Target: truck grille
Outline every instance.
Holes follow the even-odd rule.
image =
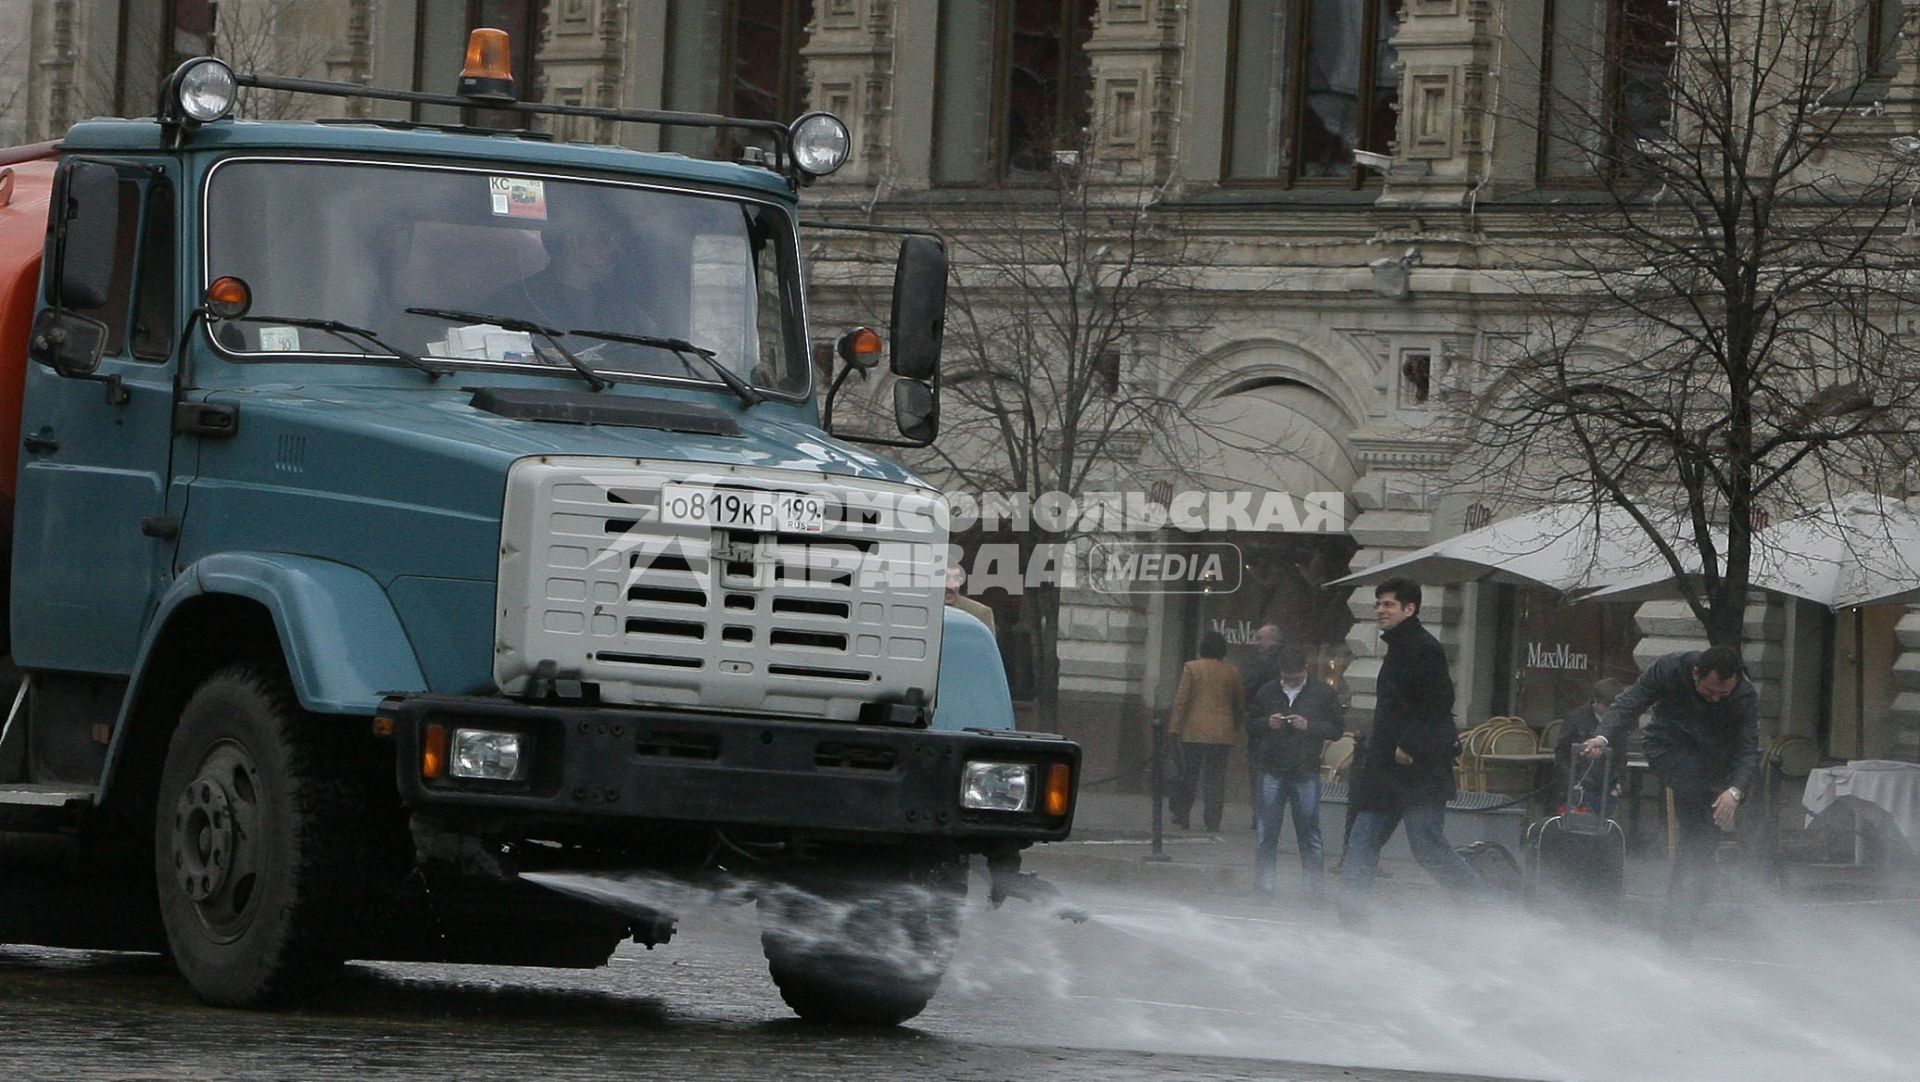
[[[533,458],[517,462],[509,474],[503,524],[494,678],[507,695],[527,694],[540,671],[594,685],[601,701],[855,721],[867,703],[906,701],[916,688],[930,702],[937,674],[947,540],[940,496],[910,486],[781,470],[581,458]],[[723,529],[663,522],[661,488],[669,482],[748,492],[819,494],[827,512],[818,533]]]

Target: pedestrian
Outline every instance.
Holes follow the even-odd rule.
[[[1255,653],[1244,668],[1242,681],[1249,712],[1246,722],[1250,733],[1257,720],[1251,711],[1251,705],[1258,690],[1278,675],[1277,658],[1280,647],[1280,629],[1277,624],[1269,622],[1257,627],[1253,639]],[[1257,831],[1259,823],[1261,786],[1258,768],[1254,760],[1252,742],[1248,746],[1247,764],[1249,787],[1253,808],[1252,828]]]
[[[1330,684],[1308,676],[1306,655],[1298,647],[1290,646],[1277,650],[1276,675],[1257,690],[1249,714],[1258,720],[1249,724],[1249,747],[1258,772],[1256,846],[1256,895],[1269,900],[1276,894],[1278,841],[1285,814],[1290,808],[1310,906],[1324,903],[1324,853],[1319,818],[1321,752],[1325,742],[1341,736],[1344,710]]]
[[[993,611],[985,604],[967,597],[961,591],[965,578],[965,572],[959,564],[951,564],[946,568],[945,589],[945,604],[967,613],[980,620],[997,639],[997,631]]]
[[[1454,689],[1443,648],[1420,621],[1421,587],[1409,579],[1394,576],[1376,586],[1374,610],[1387,650],[1376,680],[1376,704],[1366,762],[1358,775],[1353,800],[1358,810],[1341,874],[1340,905],[1342,919],[1350,925],[1365,926],[1368,897],[1384,844],[1404,820],[1410,847],[1417,861],[1459,901],[1483,894],[1486,888],[1479,875],[1445,839],[1444,810],[1453,793],[1457,735],[1452,716]]]
[[[1711,889],[1720,829],[1733,827],[1738,806],[1757,778],[1761,761],[1758,743],[1759,693],[1745,674],[1738,649],[1718,645],[1704,651],[1670,653],[1659,658],[1613,702],[1602,719],[1599,733],[1582,743],[1582,755],[1595,759],[1624,743],[1640,715],[1651,707],[1654,718],[1645,726],[1643,742],[1650,767],[1672,793],[1679,848],[1673,862],[1661,932],[1667,942],[1685,947],[1696,933]]]
[[[1243,717],[1245,694],[1239,668],[1224,660],[1226,640],[1219,632],[1207,631],[1201,638],[1198,657],[1183,667],[1169,724],[1169,734],[1181,743],[1182,777],[1172,796],[1171,814],[1178,828],[1190,829],[1190,813],[1197,793],[1204,782],[1204,828],[1211,833],[1219,831],[1223,814],[1227,764]]]
[[[1553,748],[1557,801],[1568,792],[1574,749],[1599,733],[1601,721],[1609,707],[1625,688],[1622,681],[1610,677],[1594,682],[1587,700],[1571,710],[1562,722],[1562,729]],[[1583,785],[1583,796],[1588,807],[1598,812],[1607,799],[1619,796],[1625,778],[1627,749],[1624,741],[1612,750],[1608,793],[1603,794],[1591,786]],[[1596,765],[1583,774],[1583,783],[1589,775],[1596,786],[1600,773]]]

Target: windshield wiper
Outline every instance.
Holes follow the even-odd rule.
[[[405,312],[467,324],[485,324],[499,327],[503,330],[538,335],[547,341],[562,358],[587,382],[593,391],[598,392],[612,385],[581,360],[560,341],[560,337],[568,332],[517,318],[461,310],[421,307],[407,307]]]
[[[449,369],[431,363],[415,354],[384,342],[374,331],[336,320],[301,317],[247,315],[228,318],[221,322],[245,322],[275,324],[314,329],[329,333],[354,345],[370,345],[386,354],[426,373],[435,379],[448,373]]]
[[[694,372],[688,357],[697,357],[704,361],[726,386],[750,408],[763,400],[759,392],[717,360],[717,353],[680,338],[590,329],[571,329],[567,333],[579,336],[664,349],[675,353],[689,372]]]

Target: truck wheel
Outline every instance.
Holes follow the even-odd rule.
[[[238,664],[208,677],[187,703],[168,749],[156,810],[155,849],[157,887],[163,924],[176,965],[203,1000],[220,1006],[263,1006],[288,999],[340,965],[355,910],[355,885],[364,873],[358,808],[365,806],[334,734],[301,709],[284,675]]]
[[[772,888],[759,899],[763,948],[772,978],[783,999],[802,1019],[812,1022],[866,1025],[896,1025],[919,1015],[936,992],[958,938],[963,877],[957,890],[949,880],[936,884],[877,884]]]

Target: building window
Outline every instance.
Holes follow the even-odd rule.
[[[1859,57],[1860,69],[1866,77],[1887,77],[1896,73],[1899,61],[1897,46],[1900,38],[1903,15],[1903,0],[1863,0]]]
[[[665,103],[669,109],[720,114],[749,119],[790,122],[807,109],[807,88],[802,58],[814,12],[814,0],[674,0],[669,8],[668,51]],[[664,134],[667,149],[695,155],[733,156],[745,145],[771,146],[768,140],[747,138],[743,132],[724,132],[717,147],[712,132],[704,129],[672,128]]]
[[[1401,356],[1401,406],[1422,407],[1426,405],[1431,395],[1433,369],[1431,352],[1425,349],[1404,351]]]
[[[1040,178],[1053,166],[1055,150],[1077,150],[1090,120],[1091,69],[1086,49],[1098,0],[974,0],[940,5],[936,89],[936,139],[933,164],[934,178],[942,183],[969,184]]]
[[[1225,175],[1232,180],[1359,184],[1368,175],[1353,162],[1355,149],[1384,154],[1393,151],[1400,89],[1396,52],[1392,45],[1403,0],[1235,0],[1233,8]]]
[[[1094,389],[1102,398],[1112,398],[1119,395],[1122,378],[1122,355],[1117,351],[1105,351],[1097,356],[1092,371]]]
[[[1547,0],[1541,52],[1542,84],[1537,177],[1541,182],[1606,179],[1631,170],[1645,141],[1666,139],[1672,102],[1669,90],[1677,16],[1667,0]]]

